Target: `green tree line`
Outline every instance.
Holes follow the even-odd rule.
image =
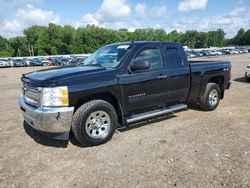
[[[76,54],[91,53],[101,46],[112,43],[134,40],[156,40],[163,41],[180,42],[184,45],[186,45],[191,48],[204,48],[212,46],[220,47],[225,45],[225,32],[221,29],[216,30],[216,31],[200,32],[193,30],[186,31],[186,33],[174,31],[168,33],[163,29],[154,29],[150,28],[142,29],[137,29],[133,32],[130,32],[126,29],[115,30],[89,25],[75,29],[74,27],[68,25],[62,26],[50,23],[48,26],[39,26],[35,25],[24,30],[24,36],[18,36],[13,38],[7,39],[1,36],[0,37],[0,57],[21,56],[52,55],[65,54]],[[227,41],[228,44],[233,44],[244,43],[250,44],[249,37],[250,29],[246,33],[243,29],[243,35],[242,31],[233,39]]]
[[[240,45],[238,46],[250,45],[250,30],[249,28],[246,32],[242,27],[238,32],[236,36],[234,38],[227,40],[227,44],[230,45]]]

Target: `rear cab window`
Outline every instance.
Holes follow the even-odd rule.
[[[184,65],[181,57],[178,48],[174,47],[167,47],[165,48],[166,52],[165,52],[167,67],[170,68],[175,68],[182,67]]]

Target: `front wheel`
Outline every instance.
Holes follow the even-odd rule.
[[[103,144],[110,140],[112,137],[114,133],[117,126],[117,114],[113,106],[109,103],[105,101],[101,100],[94,100],[86,103],[79,107],[75,113],[72,120],[72,131],[77,141],[83,145],[88,146],[93,146]]]
[[[204,95],[201,99],[200,102],[200,108],[205,111],[211,111],[217,108],[218,104],[219,105],[221,93],[220,87],[215,83],[208,83],[206,87],[206,89]]]

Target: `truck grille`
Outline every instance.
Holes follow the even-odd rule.
[[[40,106],[40,102],[41,94],[37,87],[25,82],[23,82],[22,87],[24,97],[25,101],[25,103],[33,107],[38,108]]]

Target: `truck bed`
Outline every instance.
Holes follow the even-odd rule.
[[[204,91],[205,91],[206,83],[208,83],[210,78],[210,75],[213,75],[213,77],[219,77],[230,78],[230,74],[231,64],[229,61],[189,61],[190,65],[191,75],[191,87],[189,99],[194,100],[202,96]],[[223,87],[226,89],[228,86],[229,79],[224,79],[223,82]]]

